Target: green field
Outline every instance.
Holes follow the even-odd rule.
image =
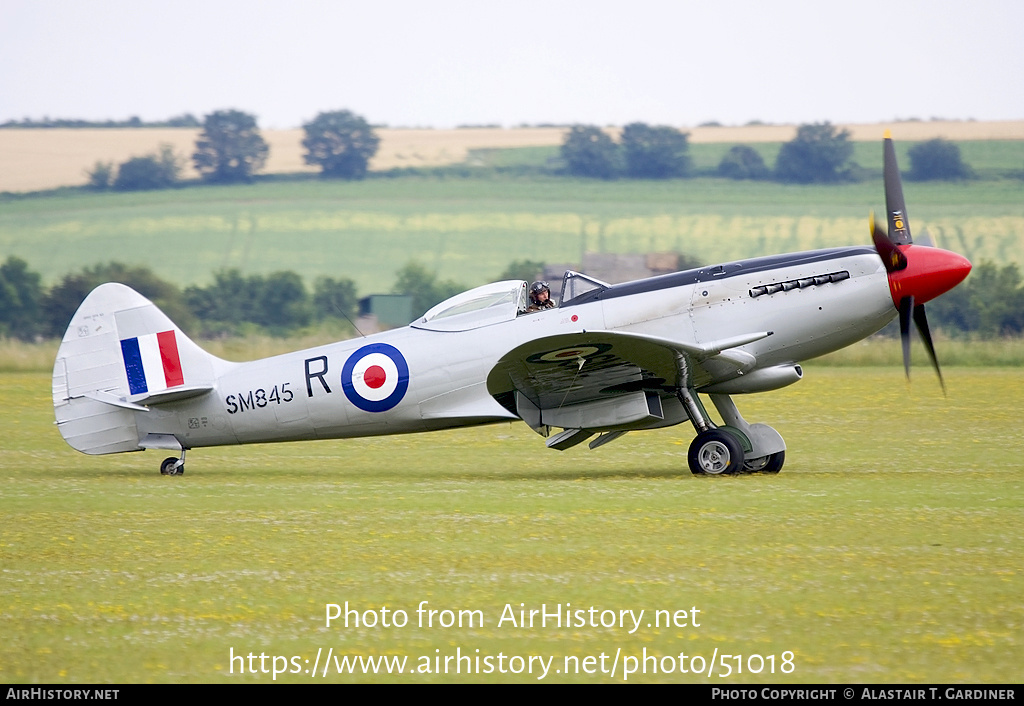
[[[633,434],[596,451],[552,452],[521,424],[412,436],[194,451],[185,477],[160,477],[157,453],[88,457],[67,448],[52,425],[48,373],[0,374],[0,427],[5,431],[0,492],[0,682],[272,682],[272,674],[241,674],[230,653],[297,657],[277,681],[494,681],[535,682],[539,674],[435,675],[408,670],[450,655],[553,658],[546,681],[621,682],[626,657],[696,657],[742,655],[743,673],[727,677],[690,674],[634,674],[629,681],[713,682],[1017,683],[1024,654],[1024,494],[1024,436],[1017,411],[1024,405],[1024,382],[1018,368],[946,368],[947,398],[924,370],[909,387],[897,368],[810,368],[803,382],[781,391],[737,400],[746,417],[776,425],[789,444],[787,467],[780,475],[697,479],[685,467],[688,427]],[[497,625],[503,610],[568,604],[577,609],[646,611],[639,628]],[[307,675],[320,648],[324,655],[409,657],[407,672],[399,676]],[[410,620],[406,627],[325,626],[326,604],[347,602],[360,611],[405,610]],[[415,611],[422,600],[435,610],[479,610],[484,625],[420,628]],[[566,660],[621,655],[617,675],[556,673]],[[700,626],[648,627],[653,611],[694,609]]]
[[[210,283],[214,271],[232,267],[251,274],[293,269],[311,281],[318,275],[354,278],[361,294],[391,291],[397,269],[415,258],[441,276],[470,286],[494,280],[512,260],[530,259],[551,263],[579,263],[582,251],[623,252],[680,251],[706,264],[797,250],[870,242],[867,227],[868,213],[885,209],[881,180],[842,186],[799,186],[711,179],[596,182],[544,176],[515,177],[484,169],[475,176],[419,176],[379,177],[356,183],[284,180],[230,187],[190,187],[169,191],[126,194],[75,193],[7,199],[0,202],[0,256],[18,255],[51,284],[68,272],[110,260],[146,265],[183,285]],[[1006,179],[951,183],[905,183],[911,224],[918,235],[927,228],[938,245],[963,253],[973,261],[1024,262],[1024,180]]]

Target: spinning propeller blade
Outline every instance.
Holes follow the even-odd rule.
[[[914,307],[914,300],[913,296],[901,298],[898,308],[899,312],[900,333],[902,345],[903,361],[907,378],[909,379],[909,374],[911,355],[910,324]]]
[[[884,182],[887,214],[890,234],[889,238],[894,245],[904,245],[913,243],[911,235],[902,188],[902,184],[891,134],[887,129],[883,143],[884,161]]]
[[[887,272],[892,300],[899,313],[900,329],[905,370],[909,380],[910,356],[910,324],[913,320],[937,374],[944,393],[945,388],[923,304],[958,285],[970,271],[972,264],[960,255],[933,247],[929,241],[926,247],[915,247],[912,240],[895,152],[890,133],[886,131],[883,145],[885,194],[889,231],[877,224],[872,212],[870,224],[873,242]]]
[[[924,344],[937,375],[944,394],[946,390],[933,343],[923,305],[918,305],[913,308],[913,318],[919,334]]]

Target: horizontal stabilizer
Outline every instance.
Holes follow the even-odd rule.
[[[82,396],[105,404],[134,411],[146,412],[150,410],[146,407],[104,391],[96,390],[94,391],[85,391]]]
[[[206,394],[214,389],[212,385],[203,385],[199,386],[183,386],[167,389],[163,391],[151,394],[147,393],[129,398],[135,404],[155,405],[197,397]]]

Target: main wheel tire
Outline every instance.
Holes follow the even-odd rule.
[[[766,456],[745,461],[743,465],[743,472],[748,473],[775,474],[780,473],[785,461],[785,450]]]
[[[161,463],[160,472],[163,475],[180,475],[184,473],[184,464],[176,467],[179,459],[175,457],[168,457]]]
[[[739,440],[731,434],[720,429],[712,429],[701,433],[694,439],[689,448],[688,461],[691,472],[695,475],[718,475],[733,474],[739,471],[743,466],[743,459],[744,453]]]

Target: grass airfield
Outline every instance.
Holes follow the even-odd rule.
[[[435,658],[457,654],[553,657],[545,681],[622,682],[626,657],[701,656],[705,673],[633,673],[628,681],[711,682],[913,682],[1016,683],[1024,655],[1024,494],[1024,434],[1017,412],[1024,404],[1024,381],[1018,368],[946,368],[948,398],[922,365],[908,387],[899,368],[833,368],[811,365],[803,382],[778,392],[738,399],[745,417],[777,426],[789,445],[787,466],[779,476],[694,478],[685,467],[689,427],[633,434],[598,450],[550,451],[522,424],[389,438],[199,450],[190,453],[184,478],[158,475],[159,452],[88,458],[66,447],[53,426],[47,373],[0,373],[0,423],[3,429],[0,547],[0,682],[272,682],[271,655],[288,658],[276,682],[537,681],[540,672],[435,674]],[[533,627],[498,623],[506,604],[528,610],[568,603],[575,609],[645,610],[640,627]],[[409,656],[406,674],[309,674],[319,648],[336,656]],[[325,626],[325,605],[346,603],[360,611],[406,610],[406,627]],[[418,627],[416,609],[422,600],[435,610],[480,610],[484,625]],[[566,656],[598,658],[604,652],[607,669],[618,652],[617,673],[560,673]],[[655,611],[695,608],[699,627],[648,627]],[[266,673],[242,674],[233,654],[267,654]],[[785,652],[792,652],[791,672],[782,673]]]

